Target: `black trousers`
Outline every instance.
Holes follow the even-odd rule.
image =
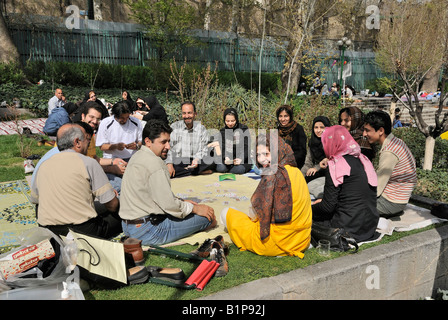
[[[81,224],[52,225],[46,226],[38,225],[48,229],[54,233],[58,235],[66,236],[70,229],[77,232],[87,235],[101,238],[108,239],[112,238],[118,235],[122,232],[122,228],[121,219],[118,214],[118,212],[113,213],[109,212],[106,212]]]
[[[173,178],[183,177],[193,175],[198,175],[202,173],[203,171],[208,170],[214,170],[215,166],[215,164],[209,164],[201,163],[195,168],[190,169],[186,169],[186,166],[190,165],[191,162],[190,160],[190,163],[184,164],[183,163],[177,164],[173,164],[173,166],[175,170],[175,174]]]

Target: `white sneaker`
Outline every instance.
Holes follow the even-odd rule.
[[[25,174],[30,173],[32,173],[33,172],[35,168],[32,160],[25,160],[24,163]]]

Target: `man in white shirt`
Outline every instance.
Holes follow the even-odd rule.
[[[128,162],[132,155],[140,148],[142,139],[142,127],[140,121],[130,115],[131,111],[128,105],[124,102],[117,102],[112,108],[112,116],[106,118],[101,121],[96,136],[96,144],[103,152],[103,159],[110,159],[119,158],[127,162]],[[117,190],[120,194],[121,186],[121,176],[107,173],[109,179],[115,190]]]
[[[61,107],[66,103],[66,99],[63,93],[62,89],[58,88],[55,91],[55,95],[49,100],[48,105],[48,115],[50,115],[53,109],[58,108],[56,107]]]

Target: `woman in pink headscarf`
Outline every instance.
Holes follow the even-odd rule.
[[[313,218],[313,223],[321,223],[327,226],[344,228],[356,241],[360,242],[373,239],[379,218],[376,208],[376,197],[377,177],[371,161],[361,153],[361,148],[345,127],[338,125],[327,127],[321,137],[322,144],[326,155],[329,160],[325,175],[324,198],[315,201],[312,206]]]

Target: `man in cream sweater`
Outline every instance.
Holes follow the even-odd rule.
[[[133,155],[128,164],[123,177],[120,201],[120,208],[119,215],[123,220],[122,224],[125,235],[142,240],[142,245],[160,245],[178,240],[194,233],[214,227],[216,223],[213,207],[177,198],[171,190],[170,175],[167,167],[164,161],[170,148],[170,134],[172,130],[169,125],[160,120],[149,120],[144,128],[142,135],[143,144],[140,150]]]

